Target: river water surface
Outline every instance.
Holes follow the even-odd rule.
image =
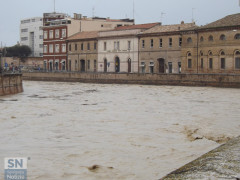
[[[28,166],[28,180],[35,180],[145,180],[153,180],[161,178],[168,173],[193,160],[231,138],[240,135],[240,89],[229,89],[202,87],[143,86],[139,85],[108,85],[73,83],[45,82],[38,82],[24,81],[24,92],[16,95],[0,97],[0,179],[3,179],[4,157],[29,157]]]

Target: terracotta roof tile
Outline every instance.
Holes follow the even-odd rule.
[[[193,23],[181,23],[183,24],[167,25],[159,25],[147,30],[140,34],[160,33],[167,32],[174,32],[183,30],[188,28],[195,27],[197,26]]]
[[[161,23],[151,23],[147,24],[140,24],[125,26],[121,26],[114,29],[115,30],[117,31],[124,30],[139,29],[148,29],[160,24]]]
[[[240,13],[236,14],[229,15],[225,17],[214,22],[208,24],[204,26],[197,28],[200,29],[214,28],[221,27],[236,26],[240,26]]]
[[[68,40],[74,40],[89,39],[93,39],[98,37],[98,31],[90,31],[86,32],[80,32],[73,35],[68,38]]]

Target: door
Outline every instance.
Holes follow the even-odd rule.
[[[81,72],[85,72],[85,60],[81,60],[80,62],[81,68],[80,66]]]
[[[131,73],[131,59],[128,59],[128,73]]]
[[[169,62],[168,65],[169,73],[172,73],[172,62]]]
[[[104,59],[104,72],[107,72],[107,59]]]
[[[120,61],[119,57],[116,57],[115,60],[115,72],[120,72]]]
[[[164,73],[164,59],[160,58],[162,59],[158,59],[159,67],[159,73]]]

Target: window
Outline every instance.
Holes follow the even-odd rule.
[[[240,34],[236,34],[234,38],[235,39],[239,40],[240,38]]]
[[[213,59],[211,58],[209,58],[209,69],[213,69]]]
[[[225,58],[221,58],[221,69],[225,69]]]
[[[62,38],[65,38],[66,36],[66,29],[62,29]]]
[[[39,35],[39,39],[43,39],[43,35]]]
[[[145,48],[145,40],[142,40],[142,48]]]
[[[187,43],[192,43],[192,38],[190,36],[187,40]]]
[[[240,69],[240,51],[236,51],[235,56],[235,69]]]
[[[90,50],[90,43],[88,43],[87,46],[87,50]]]
[[[89,71],[90,69],[90,60],[87,61],[87,67]]]
[[[48,39],[48,31],[44,31],[44,39]]]
[[[223,33],[220,37],[220,40],[224,40],[222,41],[226,40],[226,37]]]
[[[149,67],[149,71],[150,73],[154,73],[154,62],[150,62]]]
[[[26,29],[21,29],[21,32],[24,33],[24,32],[28,32],[28,31],[27,27]]]
[[[182,38],[179,38],[179,47],[183,46],[182,45]]]
[[[235,67],[236,69],[240,69],[240,57],[236,57],[235,60]]]
[[[146,62],[141,62],[141,66],[140,64],[141,69],[141,73],[145,73],[145,68],[146,70],[145,63]]]
[[[71,51],[71,44],[69,44],[69,51]]]
[[[21,37],[21,41],[27,41],[28,39],[28,37]]]
[[[211,34],[208,38],[208,41],[213,41],[213,36]]]
[[[81,48],[82,52],[84,49],[84,45],[85,44],[81,43]]]
[[[114,50],[119,50],[119,41],[115,42],[114,43]]]
[[[58,53],[59,53],[59,44],[55,44],[55,52]]]
[[[66,52],[66,44],[62,44],[62,52]]]
[[[153,39],[151,39],[150,48],[153,48],[153,43],[154,43]]]
[[[98,49],[97,48],[97,43],[95,41],[94,46],[94,50]]]
[[[192,62],[191,55],[190,51],[187,55],[187,57],[188,61],[187,59],[188,65],[187,64],[188,68],[192,68]]]
[[[49,47],[49,53],[53,53],[53,44],[50,44]]]
[[[107,42],[104,42],[104,51],[107,51]]]
[[[78,68],[77,61],[77,60],[75,60],[75,71],[77,71],[77,66]]]
[[[43,44],[39,44],[39,48],[43,48]]]
[[[188,68],[192,68],[192,59],[188,59]]]
[[[159,41],[159,47],[162,48],[163,46],[163,40],[161,38]]]
[[[169,47],[172,47],[172,38],[169,38]]]
[[[203,58],[201,58],[201,69],[203,69],[204,65]]]
[[[43,50],[44,53],[48,53],[48,46],[46,45],[44,45],[44,52]]]
[[[75,51],[77,51],[77,44],[75,44]]]
[[[55,32],[55,38],[59,38],[59,29],[56,29]]]
[[[131,50],[131,41],[128,41],[128,50]]]
[[[53,39],[53,30],[50,30],[49,34],[49,38],[52,39]]]
[[[97,62],[98,61],[94,60],[94,72],[96,72],[97,68]]]
[[[204,40],[203,36],[200,37],[200,42],[203,42]]]

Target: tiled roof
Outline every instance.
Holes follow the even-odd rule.
[[[89,31],[87,32],[80,32],[69,37],[68,40],[73,40],[88,39],[93,39],[98,37],[98,31]]]
[[[135,25],[123,26],[118,27],[113,30],[119,31],[124,30],[139,29],[148,29],[160,24],[161,23],[150,23],[148,24],[139,24]]]
[[[229,15],[225,17],[214,22],[208,24],[199,28],[200,29],[214,28],[221,27],[236,26],[240,26],[240,13],[237,14]]]
[[[197,26],[193,23],[181,23],[183,24],[167,25],[159,25],[147,30],[140,34],[146,34],[157,33],[170,32],[174,32],[184,30],[192,27],[196,27]]]

